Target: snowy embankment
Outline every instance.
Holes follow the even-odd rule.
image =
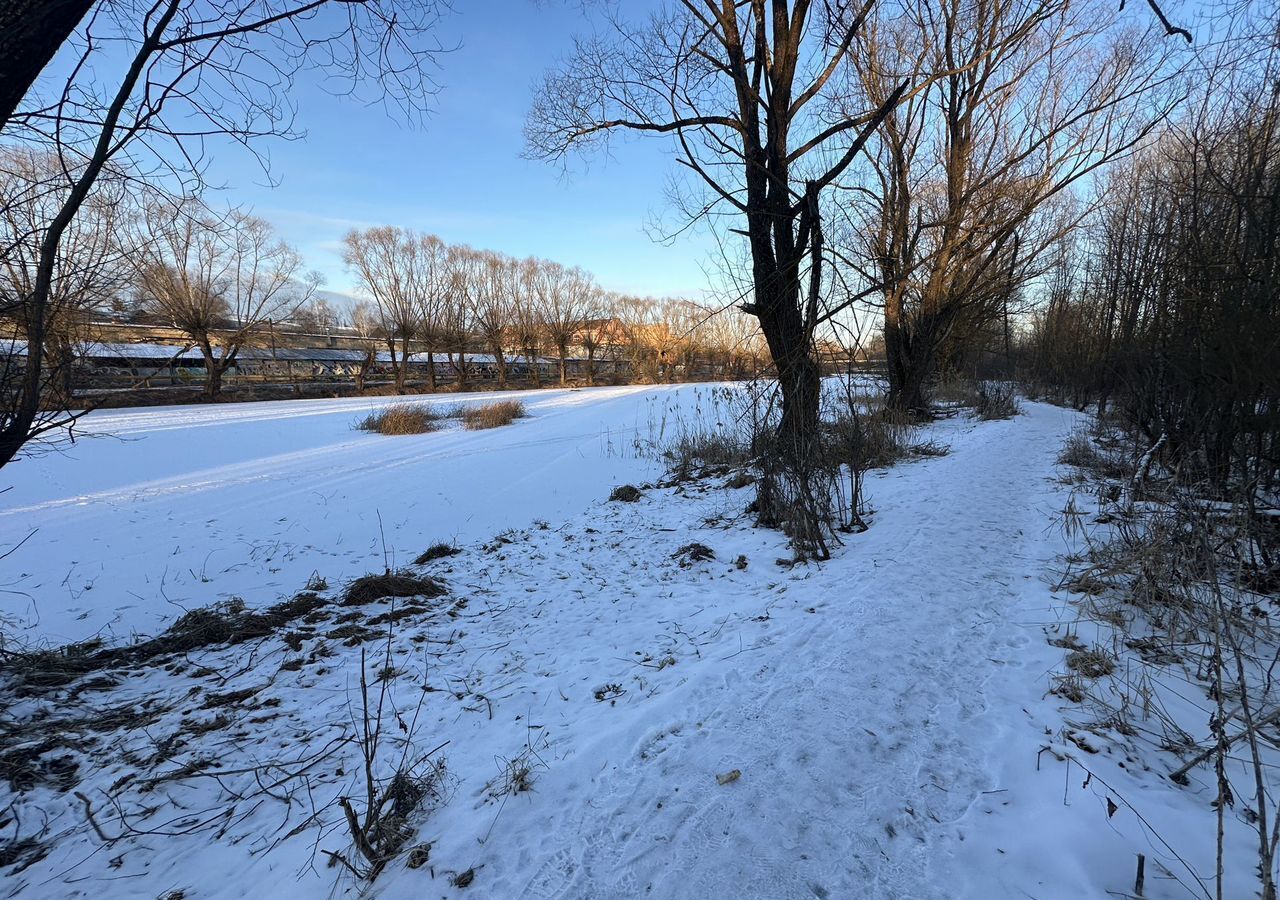
[[[362,889],[325,851],[358,861],[338,799],[361,797],[361,665],[375,700],[386,684],[386,742],[374,775],[386,779],[404,759],[430,758],[431,790],[407,821],[413,835],[370,889],[379,897],[593,898],[1102,897],[1131,887],[1135,852],[1148,854],[1147,897],[1187,896],[1160,868],[1179,866],[1128,808],[1109,816],[1104,792],[1065,760],[1060,701],[1045,694],[1062,654],[1045,636],[1064,611],[1046,583],[1064,543],[1050,521],[1066,500],[1053,460],[1076,415],[1037,403],[1009,422],[944,421],[931,433],[952,452],[871,475],[872,529],[849,539],[828,564],[793,566],[782,535],[753,527],[744,512],[752,491],[714,481],[647,490],[637,503],[602,503],[611,486],[656,475],[655,464],[627,452],[637,428],[650,432],[674,404],[703,419],[716,412],[693,387],[539,394],[528,421],[492,432],[378,439],[344,430],[364,401],[112,415],[122,442],[85,441],[71,458],[38,459],[5,518],[6,543],[28,526],[52,546],[19,566],[49,638],[95,634],[121,597],[141,596],[113,625],[115,635],[171,617],[163,598],[197,604],[233,594],[265,604],[300,589],[314,570],[331,581],[320,607],[281,633],[116,674],[104,684],[26,690],[8,716],[67,736],[53,754],[31,760],[3,837],[33,839],[0,892],[27,897],[316,897]],[[440,580],[447,594],[430,600],[341,604],[340,582],[384,566],[376,511],[397,564],[455,534],[461,552],[409,569]],[[1157,800],[1172,828],[1205,818],[1196,800]],[[1115,785],[1137,805],[1150,780]],[[1126,775],[1103,754],[1107,781]],[[1211,863],[1208,840],[1192,864]]]

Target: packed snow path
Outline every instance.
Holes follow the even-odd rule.
[[[1027,416],[950,433],[952,453],[944,458],[898,468],[874,485],[875,523],[836,560],[791,586],[786,595],[792,614],[754,645],[663,698],[665,720],[636,730],[631,754],[609,760],[577,803],[565,804],[543,825],[545,862],[521,894],[522,870],[491,895],[537,898],[636,897],[958,897],[1012,890],[994,856],[958,867],[952,855],[984,822],[967,815],[982,799],[1002,793],[997,763],[1012,748],[1006,737],[1028,728],[1013,699],[1034,695],[1036,674],[1024,671],[1019,648],[1042,635],[1018,622],[1046,589],[1041,578],[1054,553],[1044,536],[1054,500],[1053,460],[1074,417],[1052,407],[1032,406]],[[558,797],[562,788],[553,769],[538,790]],[[712,775],[737,769],[741,780],[722,787]],[[1035,865],[1023,858],[1015,882]]]

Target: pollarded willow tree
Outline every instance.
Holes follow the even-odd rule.
[[[207,374],[206,391],[210,400],[219,396],[224,374],[234,365],[239,351],[256,339],[263,325],[291,316],[312,298],[320,277],[304,273],[301,255],[277,237],[268,222],[235,209],[216,211],[194,197],[176,204],[150,203],[143,216],[136,257],[139,308],[183,332],[202,354]]]
[[[874,15],[860,38],[851,93],[853,110],[888,96],[901,79],[921,70],[945,73],[890,111],[869,145],[859,202],[849,205],[858,236],[846,259],[872,261],[863,274],[882,299],[891,406],[923,414],[928,408],[927,386],[941,365],[961,355],[983,329],[1008,314],[1020,288],[1042,278],[1052,251],[1088,210],[1069,196],[1072,188],[1132,149],[1172,112],[1183,95],[1177,71],[1181,43],[1170,43],[1151,17],[1141,11],[1128,20],[1111,0],[950,0],[904,0],[892,16]]]
[[[379,226],[362,231],[352,230],[344,238],[344,261],[353,274],[362,292],[373,300],[372,310],[377,322],[376,331],[387,347],[397,394],[405,394],[409,360],[414,347],[422,338],[424,330],[423,314],[424,300],[430,285],[426,250],[437,238],[390,226]]]
[[[665,4],[643,22],[628,21],[616,3],[606,9],[604,33],[578,39],[568,61],[545,76],[528,116],[526,131],[529,155],[554,160],[601,145],[616,131],[662,134],[674,142],[679,160],[709,191],[703,214],[724,206],[740,215],[751,258],[751,295],[741,306],[758,319],[776,369],[783,399],[779,432],[785,452],[806,455],[819,417],[819,369],[813,350],[814,329],[837,311],[823,299],[821,195],[847,171],[882,118],[913,88],[906,78],[878,103],[831,118],[832,98],[852,60],[856,38],[874,2],[813,4],[810,0],[679,0]]]

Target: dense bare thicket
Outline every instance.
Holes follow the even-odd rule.
[[[1076,406],[1096,401],[1103,412],[1112,410],[1156,460],[1189,481],[1206,481],[1219,491],[1274,492],[1280,460],[1280,101],[1274,90],[1277,58],[1274,52],[1254,66],[1216,73],[1200,112],[1162,134],[1159,142],[1112,174],[1103,188],[1103,207],[1094,225],[1060,256],[1044,309],[1036,320],[1027,349],[1030,375]]]
[[[367,85],[374,95],[413,114],[434,90],[430,69],[437,46],[429,37],[440,13],[437,0],[247,0],[235,4],[211,0],[121,0],[97,6],[77,25],[85,8],[62,2],[41,5],[40,19],[32,8],[9,10],[0,39],[5,46],[4,105],[26,95],[23,105],[4,121],[4,142],[47,152],[59,168],[31,242],[37,251],[32,282],[20,299],[30,351],[5,398],[5,411],[0,424],[0,466],[12,460],[33,433],[45,433],[57,426],[42,415],[48,383],[44,369],[54,293],[67,237],[105,172],[113,171],[179,196],[197,193],[212,140],[225,139],[248,146],[261,137],[293,134],[291,89],[305,69],[321,69],[330,87],[355,93]],[[65,64],[47,66],[47,77],[29,82],[51,57]]]
[[[205,361],[207,394],[211,400],[220,394],[223,374],[234,364],[239,350],[259,336],[265,325],[292,316],[309,301],[319,280],[303,272],[301,255],[277,237],[269,223],[235,209],[215,211],[197,199],[188,198],[178,203],[157,202],[149,205],[143,214],[134,253],[139,306],[147,315],[181,330],[200,351]]]

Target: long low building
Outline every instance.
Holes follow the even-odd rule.
[[[82,345],[77,348],[77,362],[88,375],[111,377],[192,379],[206,377],[205,358],[196,347],[153,343],[124,343],[102,342]],[[270,377],[348,377],[357,373],[366,360],[366,351],[350,349],[319,348],[241,347],[232,364],[232,372],[237,375]],[[430,364],[439,376],[451,377],[457,374],[457,354],[417,352],[409,355],[409,369],[424,372]],[[496,357],[490,354],[469,353],[462,355],[469,377],[496,377]],[[375,352],[373,374],[382,375],[392,372],[392,358],[387,350]],[[518,377],[528,374],[528,360],[523,356],[507,355],[506,364],[511,375]],[[19,358],[27,355],[26,341],[16,340],[0,346],[0,355]],[[550,375],[558,371],[559,359],[539,356],[537,364],[541,374]],[[571,371],[580,371],[586,364],[586,359],[568,359]],[[594,360],[599,371],[608,371],[613,364],[607,360]]]

